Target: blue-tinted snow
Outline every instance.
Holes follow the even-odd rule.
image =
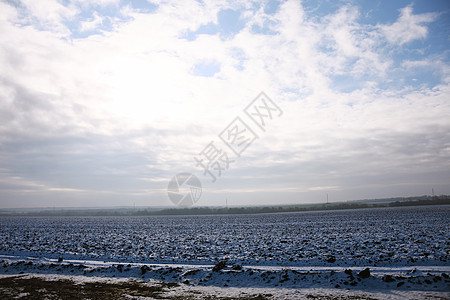
[[[210,264],[225,259],[233,263],[247,265],[318,266],[407,266],[440,265],[449,266],[450,237],[449,225],[450,206],[434,207],[417,207],[295,213],[261,215],[124,217],[0,217],[0,254],[56,258],[62,256],[68,259],[92,259],[129,262]]]

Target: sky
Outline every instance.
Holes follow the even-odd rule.
[[[168,195],[168,183],[179,173],[194,175],[203,188],[195,206],[299,204],[332,201],[425,195],[450,193],[450,2],[444,0],[388,1],[289,0],[285,1],[208,1],[40,0],[0,1],[0,208],[47,207],[174,206]]]

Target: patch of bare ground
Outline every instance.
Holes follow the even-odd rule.
[[[203,295],[197,292],[179,295],[168,295],[172,288],[179,286],[177,283],[172,283],[160,282],[151,284],[142,282],[133,281],[110,283],[112,282],[93,282],[77,283],[73,281],[64,279],[60,280],[46,280],[42,278],[21,278],[24,276],[16,276],[14,277],[0,278],[0,299],[30,299],[34,300],[49,299],[82,299],[99,300],[108,299],[112,300],[127,299],[236,299],[227,297],[217,297],[209,295]],[[260,294],[239,297],[239,299],[250,300],[269,299],[271,295],[264,295]]]
[[[178,284],[170,283],[156,283],[152,286],[134,281],[121,282],[117,283],[99,282],[76,283],[70,280],[66,280],[48,281],[41,278],[31,278],[9,277],[0,279],[0,299],[64,299],[109,299],[113,300],[118,299],[128,299],[136,297],[144,297],[160,299],[168,299],[163,296],[163,292]],[[170,299],[177,299],[176,297]]]

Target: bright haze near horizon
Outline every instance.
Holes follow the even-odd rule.
[[[450,5],[448,1],[163,1],[129,1],[113,0],[25,1],[0,1],[0,207],[166,206],[173,205],[167,194],[168,181],[179,172],[193,173],[201,182],[203,190],[197,206],[232,205],[255,205],[324,202],[328,193],[330,201],[417,195],[450,193]],[[237,158],[218,136],[239,115],[258,137]],[[284,113],[267,120],[265,132],[258,130],[242,111],[263,90]],[[234,161],[219,174],[213,169],[216,181],[194,160],[211,142]]]

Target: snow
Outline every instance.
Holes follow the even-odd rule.
[[[346,299],[352,297],[359,299],[418,299],[437,298],[444,299],[449,297],[448,286],[446,290],[439,291],[417,290],[401,290],[394,288],[385,289],[379,286],[372,288],[340,289],[317,286],[297,288],[289,287],[255,287],[247,286],[229,287],[223,287],[215,285],[209,285],[205,286],[182,284],[182,283],[169,289],[164,293],[164,297],[178,297],[182,296],[186,298],[207,298],[208,296],[222,298],[234,298],[255,296],[260,295],[268,299],[302,299],[311,297],[320,297],[339,298]],[[136,279],[93,276],[64,275],[58,274],[40,274],[31,273],[22,275],[21,279],[40,278],[50,281],[70,280],[77,284],[85,284],[90,282],[117,283],[121,283]],[[152,286],[160,281],[149,279],[137,279],[137,281],[145,285]],[[150,297],[142,297],[127,295],[131,299],[155,299]],[[25,296],[25,292],[19,295]]]
[[[450,205],[439,208],[432,207],[379,209],[347,211],[294,213],[262,215],[205,216],[135,217],[86,217],[14,218],[0,217],[0,254],[57,258],[63,255],[65,259],[90,259],[128,262],[210,264],[216,261],[228,259],[243,265],[320,266],[380,266],[441,265],[448,262],[449,219]]]
[[[370,277],[364,279],[358,275],[365,268],[361,267],[351,269],[339,268],[324,268],[284,267],[243,266],[240,270],[236,270],[230,265],[219,271],[213,271],[213,265],[203,265],[159,264],[149,265],[140,263],[118,264],[114,262],[100,261],[64,261],[59,263],[51,259],[41,259],[25,260],[21,257],[0,257],[0,274],[12,276],[41,276],[49,280],[69,279],[77,283],[92,282],[123,282],[131,279],[146,282],[172,282],[182,284],[178,287],[173,289],[171,293],[189,293],[199,290],[202,294],[215,293],[223,294],[232,297],[244,293],[250,294],[261,293],[280,297],[312,293],[329,293],[333,294],[346,292],[370,294],[381,296],[385,294],[388,298],[398,294],[400,298],[405,294],[415,294],[422,292],[431,295],[445,295],[450,288],[450,266],[428,266],[376,268],[370,271]],[[388,275],[391,280],[386,280]]]
[[[450,206],[430,207],[286,214],[233,216],[148,217],[88,218],[74,217],[46,218],[0,217],[0,279],[10,276],[39,277],[49,280],[69,279],[77,283],[105,281],[114,283],[135,280],[148,284],[170,282],[178,284],[167,291],[167,295],[219,295],[226,297],[261,294],[278,299],[292,299],[316,295],[371,297],[377,299],[394,299],[434,297],[450,298],[449,227]],[[217,271],[212,270],[218,261],[224,261],[225,268]],[[139,299],[129,294],[129,299]]]
[[[29,296],[31,294],[27,293],[19,293],[16,298],[20,298]]]

